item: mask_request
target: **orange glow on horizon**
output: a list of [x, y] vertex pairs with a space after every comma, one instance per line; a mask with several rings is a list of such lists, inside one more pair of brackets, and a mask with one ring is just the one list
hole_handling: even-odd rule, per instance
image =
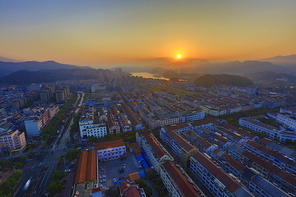
[[180, 55], [179, 53], [176, 57], [178, 58], [176, 59], [181, 59], [182, 57], [181, 53]]

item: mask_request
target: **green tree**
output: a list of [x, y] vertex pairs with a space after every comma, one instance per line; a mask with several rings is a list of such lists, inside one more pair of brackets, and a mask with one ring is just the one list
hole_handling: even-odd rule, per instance
[[149, 187], [145, 187], [145, 189], [144, 190], [147, 196], [152, 196], [152, 189]]
[[144, 179], [139, 179], [137, 182], [140, 188], [144, 188], [146, 186], [145, 183]]
[[20, 159], [23, 163], [24, 162], [28, 159], [28, 155], [22, 155], [21, 157], [20, 155]]
[[89, 142], [96, 143], [98, 140], [98, 138], [93, 136], [89, 136], [91, 137], [88, 137]]
[[15, 166], [16, 169], [20, 169], [21, 168], [23, 164], [20, 162], [15, 162], [11, 165], [14, 166]]
[[47, 192], [48, 192], [50, 197], [52, 197], [57, 194], [63, 191], [63, 183], [59, 180], [55, 181], [54, 181], [49, 184], [47, 188]]
[[72, 149], [70, 150], [66, 153], [65, 158], [69, 161], [73, 161], [71, 160], [77, 159], [80, 151], [76, 149]]
[[0, 169], [1, 169], [5, 168], [9, 166], [11, 162], [7, 160], [4, 161], [0, 160]]
[[63, 171], [57, 170], [57, 172], [56, 170], [52, 176], [52, 180], [55, 181], [60, 180], [66, 176], [67, 174], [67, 173]]

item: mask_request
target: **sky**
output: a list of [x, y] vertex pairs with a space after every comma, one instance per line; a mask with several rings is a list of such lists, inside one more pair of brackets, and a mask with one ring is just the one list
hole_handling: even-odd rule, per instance
[[103, 67], [137, 61], [145, 61], [151, 59], [165, 57], [176, 57], [179, 53], [185, 58], [197, 58], [212, 61], [259, 59], [267, 58], [279, 55], [290, 55], [296, 53], [296, 0], [290, 0], [144, 0], [26, 0], [0, 0], [0, 56], [13, 59], [27, 61], [31, 60], [40, 61], [54, 60], [58, 62], [83, 66]]

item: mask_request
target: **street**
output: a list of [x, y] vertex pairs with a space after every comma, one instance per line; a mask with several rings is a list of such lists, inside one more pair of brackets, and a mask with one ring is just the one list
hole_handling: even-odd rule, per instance
[[[60, 135], [54, 138], [52, 143], [44, 150], [44, 154], [40, 155], [35, 158], [34, 162], [26, 164], [22, 169], [23, 171], [23, 175], [16, 188], [17, 188], [15, 192], [15, 197], [22, 197], [26, 196], [33, 197], [37, 197], [46, 196], [46, 190], [49, 184], [52, 182], [51, 177], [55, 171], [57, 167], [59, 161], [58, 156], [66, 154], [67, 149], [67, 143], [70, 138], [70, 129], [73, 122], [74, 117], [77, 113], [78, 109], [72, 111], [73, 114], [70, 117], [69, 124], [67, 125], [62, 129], [60, 129]], [[76, 104], [81, 105], [83, 100], [82, 98], [78, 104], [79, 96], [76, 101]], [[30, 183], [28, 188], [24, 188], [29, 179]], [[70, 197], [71, 190], [67, 190], [69, 194]], [[62, 167], [65, 168], [64, 164]]]

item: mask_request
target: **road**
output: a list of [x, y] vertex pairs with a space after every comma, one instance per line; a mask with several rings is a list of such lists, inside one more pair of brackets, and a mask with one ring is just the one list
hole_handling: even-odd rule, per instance
[[[70, 137], [70, 128], [73, 123], [73, 117], [78, 113], [78, 109], [74, 111], [75, 115], [72, 114], [69, 118], [70, 118], [69, 123], [64, 128], [60, 130], [60, 137], [56, 137], [53, 141], [51, 145], [44, 150], [44, 154], [36, 157], [35, 161], [26, 165], [22, 168], [23, 172], [23, 175], [18, 185], [14, 197], [23, 197], [27, 196], [32, 197], [37, 197], [46, 196], [46, 189], [48, 185], [52, 182], [51, 177], [55, 171], [57, 167], [59, 161], [58, 156], [65, 154], [67, 147], [67, 142]], [[23, 189], [25, 184], [31, 178], [31, 183], [26, 190]], [[79, 97], [77, 98], [76, 105], [82, 105], [83, 95], [82, 98], [78, 104]]]

